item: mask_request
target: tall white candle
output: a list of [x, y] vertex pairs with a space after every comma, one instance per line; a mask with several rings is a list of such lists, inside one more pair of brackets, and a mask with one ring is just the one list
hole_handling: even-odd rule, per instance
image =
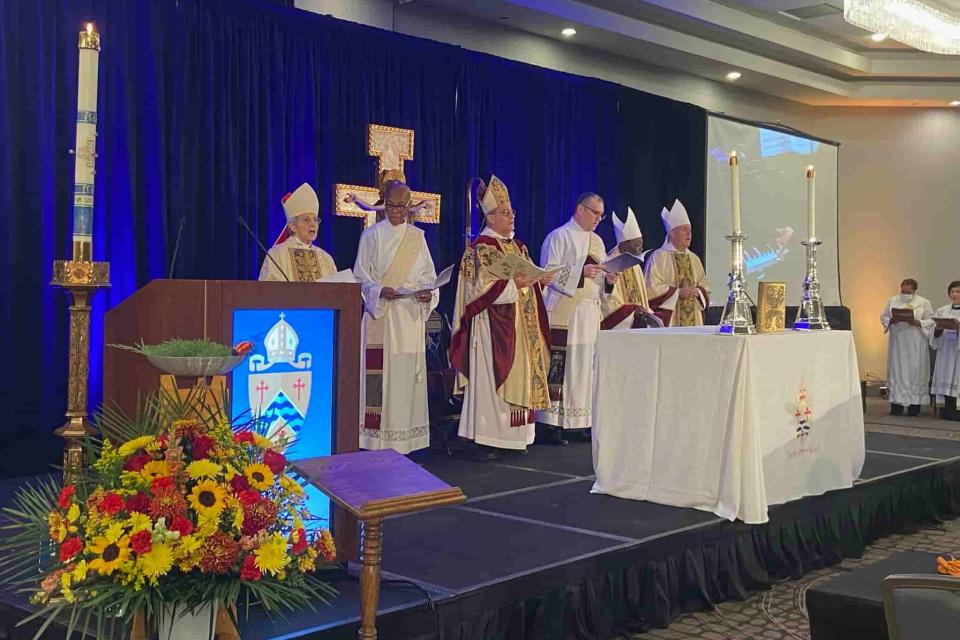
[[737, 151], [732, 151], [729, 157], [729, 161], [731, 181], [732, 212], [733, 224], [733, 234], [737, 235], [741, 234], [740, 190], [739, 185], [739, 176]]
[[808, 238], [813, 240], [816, 236], [815, 221], [815, 170], [813, 165], [809, 165], [806, 172], [807, 180], [807, 216]]
[[74, 189], [72, 246], [73, 260], [92, 261], [92, 220], [94, 201], [94, 183], [96, 148], [98, 67], [100, 44], [100, 36], [89, 23], [84, 31], [80, 32], [78, 44], [79, 52], [75, 155], [75, 180]]

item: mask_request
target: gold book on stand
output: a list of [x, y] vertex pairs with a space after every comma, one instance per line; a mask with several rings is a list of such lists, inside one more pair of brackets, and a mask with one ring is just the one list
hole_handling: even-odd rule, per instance
[[768, 282], [762, 281], [759, 283], [757, 321], [756, 326], [758, 333], [768, 333], [784, 331], [785, 327], [785, 314], [786, 282]]

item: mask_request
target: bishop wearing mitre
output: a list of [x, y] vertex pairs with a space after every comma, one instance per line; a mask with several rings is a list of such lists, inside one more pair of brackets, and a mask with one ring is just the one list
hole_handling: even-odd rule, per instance
[[286, 226], [265, 258], [260, 271], [259, 281], [281, 281], [312, 282], [337, 272], [336, 266], [332, 258], [327, 252], [313, 244], [316, 240], [319, 228], [319, 202], [316, 192], [309, 184], [304, 183], [293, 192], [286, 194], [281, 201], [287, 221]]
[[661, 216], [667, 235], [664, 244], [650, 255], [646, 262], [646, 282], [651, 310], [668, 326], [698, 326], [704, 324], [703, 315], [709, 304], [709, 288], [701, 259], [689, 249], [692, 239], [692, 227], [686, 210], [680, 200], [676, 200], [670, 210], [663, 209]]
[[522, 452], [535, 438], [535, 410], [549, 408], [547, 377], [549, 365], [549, 325], [540, 286], [550, 278], [539, 279], [518, 274], [508, 281], [493, 274], [488, 269], [507, 255], [514, 255], [530, 262], [529, 252], [524, 244], [514, 237], [515, 215], [506, 185], [494, 175], [486, 185], [480, 183], [478, 193], [485, 226], [475, 241], [464, 252], [460, 265], [450, 356], [451, 362], [458, 371], [455, 392], [463, 395], [463, 406], [460, 419], [459, 436], [472, 440], [484, 447]]
[[[637, 264], [622, 272], [616, 283], [612, 287], [612, 293], [603, 299], [602, 304], [603, 321], [600, 328], [604, 330], [618, 328], [637, 328], [660, 325], [652, 316], [646, 292], [645, 279], [641, 266]], [[626, 218], [622, 222], [614, 212], [611, 217], [617, 244], [607, 255], [607, 262], [623, 254], [639, 255], [643, 249], [643, 236], [632, 209], [628, 207]]]
[[436, 279], [435, 268], [422, 230], [407, 222], [411, 193], [407, 184], [392, 181], [386, 188], [384, 196], [385, 219], [364, 230], [360, 239], [354, 274], [361, 286], [364, 305], [362, 363], [360, 446], [365, 449], [392, 448], [403, 454], [429, 446], [429, 422], [425, 358], [425, 324], [430, 312], [437, 306], [439, 295], [434, 286]]

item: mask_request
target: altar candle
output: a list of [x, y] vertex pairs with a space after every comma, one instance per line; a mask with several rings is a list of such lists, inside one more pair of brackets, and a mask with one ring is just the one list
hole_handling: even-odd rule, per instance
[[729, 161], [731, 181], [732, 206], [733, 228], [733, 235], [741, 235], [740, 189], [739, 184], [738, 159], [736, 151], [732, 151], [729, 157]]
[[815, 170], [813, 165], [809, 165], [806, 170], [807, 184], [807, 216], [808, 238], [812, 239], [816, 237], [815, 222]]
[[85, 30], [80, 32], [78, 44], [79, 53], [75, 153], [75, 170], [72, 247], [73, 261], [92, 261], [92, 220], [94, 201], [94, 184], [96, 147], [98, 67], [100, 44], [100, 35], [95, 31], [92, 23], [88, 23]]

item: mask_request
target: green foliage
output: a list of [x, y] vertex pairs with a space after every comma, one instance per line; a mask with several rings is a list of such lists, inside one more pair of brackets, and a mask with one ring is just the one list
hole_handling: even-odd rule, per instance
[[142, 342], [133, 346], [113, 344], [109, 346], [128, 350], [145, 355], [169, 357], [215, 357], [230, 356], [232, 352], [231, 347], [209, 340], [193, 339], [171, 339], [157, 345], [147, 345]]

